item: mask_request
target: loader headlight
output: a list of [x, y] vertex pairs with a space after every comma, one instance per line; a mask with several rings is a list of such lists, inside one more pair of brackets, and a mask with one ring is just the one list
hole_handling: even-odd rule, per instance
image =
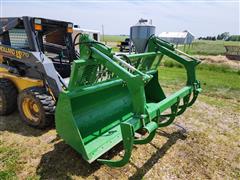
[[67, 31], [69, 33], [73, 33], [73, 24], [68, 24]]
[[34, 27], [36, 31], [41, 31], [42, 30], [41, 19], [34, 19]]

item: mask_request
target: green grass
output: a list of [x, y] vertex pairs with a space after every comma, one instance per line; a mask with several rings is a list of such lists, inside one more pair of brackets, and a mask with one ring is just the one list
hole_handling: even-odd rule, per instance
[[102, 35], [101, 34], [100, 40], [106, 42], [118, 42], [123, 41], [127, 38], [130, 36], [121, 35], [123, 36], [117, 35], [104, 35], [104, 40]]
[[[236, 72], [229, 72], [215, 71], [201, 68], [197, 70], [197, 79], [200, 80], [203, 89], [202, 93], [208, 96], [218, 97], [230, 99], [235, 99], [240, 100], [240, 82], [240, 75]], [[160, 67], [159, 70], [159, 77], [161, 84], [165, 85], [165, 86], [174, 88], [178, 88], [186, 82], [186, 73], [184, 69], [183, 68], [173, 67]]]
[[[189, 54], [196, 55], [224, 55], [226, 51], [224, 46], [227, 45], [236, 45], [240, 46], [240, 42], [228, 41], [216, 40], [218, 41], [200, 40], [195, 40], [190, 47], [186, 46], [185, 48], [185, 52]], [[182, 46], [177, 47], [181, 50], [184, 50], [184, 47]]]
[[18, 164], [19, 154], [20, 154], [18, 150], [8, 146], [5, 146], [0, 140], [0, 178], [1, 180], [8, 179], [17, 179], [16, 172], [19, 168]]

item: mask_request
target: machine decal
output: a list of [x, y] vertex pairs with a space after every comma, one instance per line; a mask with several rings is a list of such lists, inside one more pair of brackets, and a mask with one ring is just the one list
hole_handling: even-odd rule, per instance
[[22, 51], [7, 47], [1, 46], [0, 47], [0, 52], [4, 55], [10, 56], [12, 57], [16, 57], [18, 59], [27, 58], [31, 55], [29, 53]]

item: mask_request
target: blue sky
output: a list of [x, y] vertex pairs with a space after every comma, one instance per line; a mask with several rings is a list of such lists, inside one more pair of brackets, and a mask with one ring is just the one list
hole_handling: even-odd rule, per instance
[[103, 23], [105, 34], [129, 34], [129, 27], [137, 22], [141, 18], [152, 19], [153, 23], [157, 28], [157, 33], [164, 31], [182, 31], [187, 29], [197, 36], [215, 35], [226, 31], [232, 34], [240, 34], [240, 0], [210, 0], [206, 1], [202, 0], [151, 0], [147, 1], [141, 0], [120, 0], [116, 1], [110, 0], [69, 0], [71, 1], [63, 0], [0, 0], [1, 7], [0, 12], [0, 17], [19, 16], [27, 15], [30, 16], [36, 16], [62, 20], [71, 21], [79, 25], [83, 28], [94, 29], [100, 30]]

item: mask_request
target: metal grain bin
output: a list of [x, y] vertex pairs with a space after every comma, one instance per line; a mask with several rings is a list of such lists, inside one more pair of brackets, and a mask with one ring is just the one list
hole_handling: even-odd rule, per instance
[[140, 19], [138, 23], [130, 28], [130, 38], [133, 43], [134, 46], [137, 53], [141, 53], [145, 52], [145, 50], [148, 38], [152, 35], [155, 34], [155, 26], [152, 25], [150, 20], [150, 23], [149, 21], [144, 19]]

